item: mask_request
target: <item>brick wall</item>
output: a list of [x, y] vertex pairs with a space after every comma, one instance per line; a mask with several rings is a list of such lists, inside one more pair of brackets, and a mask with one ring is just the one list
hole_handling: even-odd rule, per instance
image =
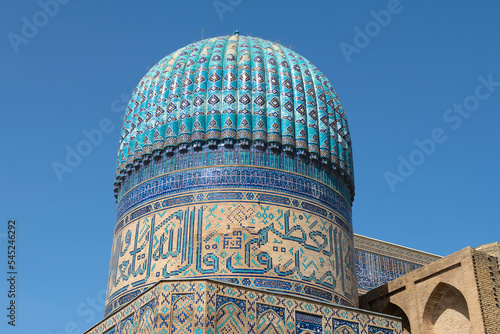
[[473, 251], [474, 268], [481, 308], [486, 334], [496, 334], [500, 333], [500, 284], [500, 274], [498, 262], [498, 259], [480, 251]]

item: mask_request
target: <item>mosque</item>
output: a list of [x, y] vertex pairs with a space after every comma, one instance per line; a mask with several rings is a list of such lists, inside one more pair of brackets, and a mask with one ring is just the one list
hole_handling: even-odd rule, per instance
[[132, 94], [125, 116], [120, 139], [114, 191], [118, 201], [104, 319], [88, 330], [88, 334], [135, 333], [182, 334], [249, 333], [344, 334], [459, 333], [500, 333], [498, 243], [464, 249], [445, 258], [354, 234], [351, 211], [355, 193], [352, 148], [346, 115], [338, 97], [327, 78], [309, 61], [295, 52], [276, 43], [253, 37], [236, 34], [207, 39], [186, 46], [161, 59], [142, 79]]

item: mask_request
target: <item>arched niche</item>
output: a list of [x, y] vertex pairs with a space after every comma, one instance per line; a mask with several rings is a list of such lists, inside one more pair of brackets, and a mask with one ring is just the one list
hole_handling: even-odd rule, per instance
[[245, 321], [246, 317], [244, 313], [238, 306], [231, 302], [229, 302], [220, 307], [216, 315], [216, 334], [237, 333], [244, 333], [246, 328], [245, 327]]
[[423, 316], [423, 324], [425, 329], [425, 333], [434, 334], [467, 334], [471, 333], [471, 327], [469, 315], [468, 305], [466, 300], [462, 293], [456, 288], [449, 284], [440, 282], [435, 288], [429, 297], [426, 303]]
[[193, 305], [193, 301], [188, 294], [187, 296], [182, 296], [175, 301], [172, 307], [171, 316], [171, 325], [172, 333], [181, 333], [185, 334], [194, 332], [193, 324], [194, 310]]
[[257, 329], [257, 334], [286, 334], [286, 327], [284, 323], [280, 317], [275, 311], [271, 310], [267, 310], [259, 317]]
[[137, 329], [136, 333], [152, 334], [154, 331], [154, 312], [151, 307], [150, 308], [149, 306], [144, 309], [138, 325], [137, 324]]
[[402, 334], [411, 334], [411, 329], [410, 322], [407, 315], [406, 314], [398, 305], [392, 303], [388, 303], [387, 305], [382, 312], [382, 313], [402, 318]]

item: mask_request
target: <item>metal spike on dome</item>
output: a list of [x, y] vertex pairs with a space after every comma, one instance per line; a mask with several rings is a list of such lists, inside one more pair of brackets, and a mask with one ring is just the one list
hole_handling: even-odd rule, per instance
[[240, 30], [236, 29], [234, 34], [237, 36], [239, 36], [239, 31]]

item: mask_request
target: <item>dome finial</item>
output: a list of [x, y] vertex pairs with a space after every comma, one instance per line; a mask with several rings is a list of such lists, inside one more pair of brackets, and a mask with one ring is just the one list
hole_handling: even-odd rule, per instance
[[239, 36], [239, 31], [240, 30], [236, 29], [234, 34], [237, 36]]

